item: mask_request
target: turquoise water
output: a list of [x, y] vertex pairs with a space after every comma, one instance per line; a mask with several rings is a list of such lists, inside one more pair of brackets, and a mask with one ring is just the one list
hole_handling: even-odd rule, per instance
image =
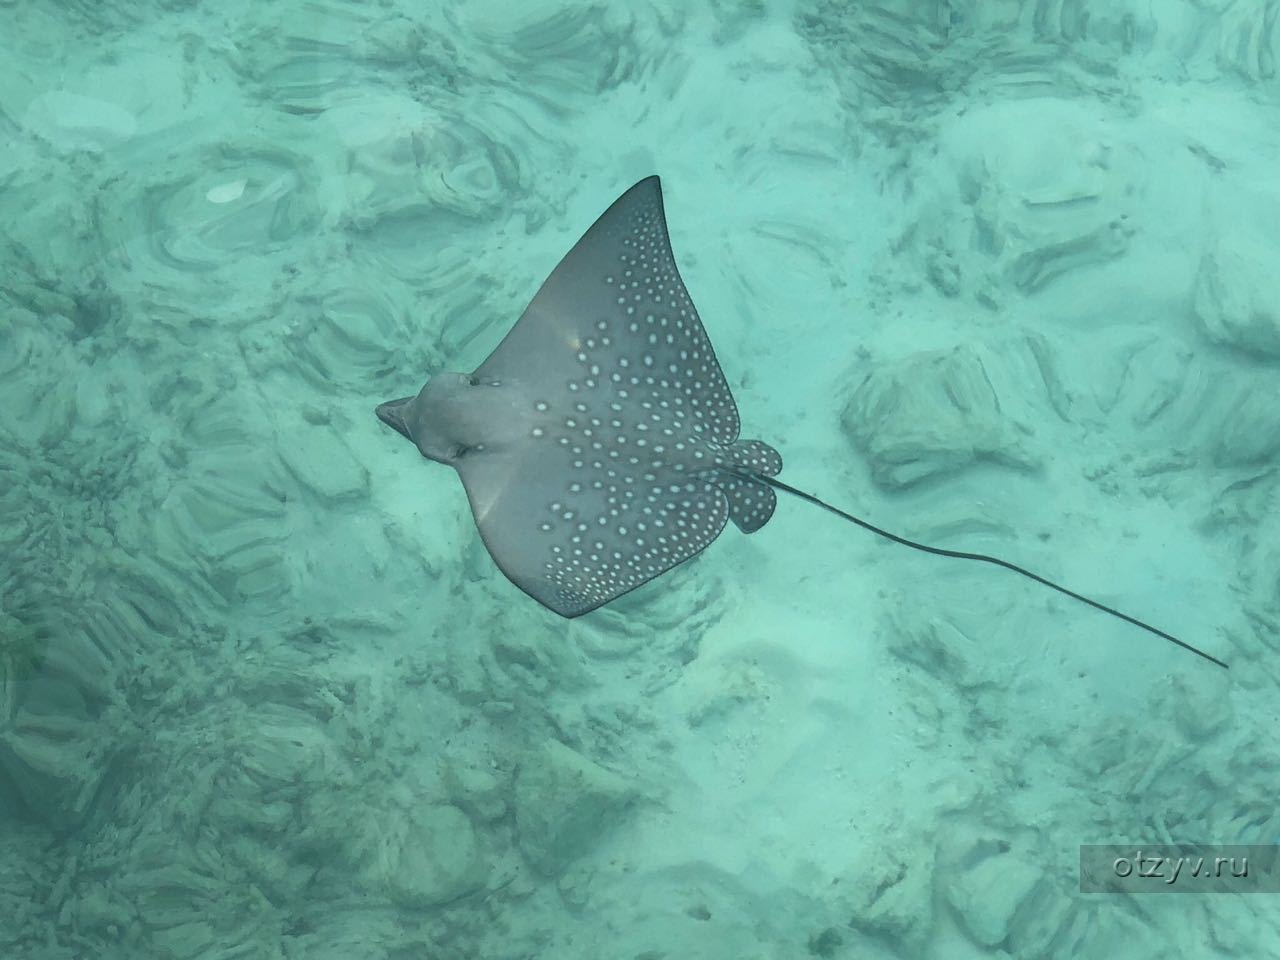
[[[1266, 2], [570, 2], [65, 4], [0, 1], [0, 958], [503, 958], [1280, 957], [1275, 896], [1081, 894], [1081, 843], [1273, 843], [1280, 834], [1276, 797], [1280, 300], [1280, 94], [1274, 9]], [[895, 547], [794, 498], [750, 537], [730, 529], [695, 559], [583, 619], [560, 620], [508, 583], [484, 549], [456, 474], [421, 457], [372, 414], [442, 370], [471, 371], [490, 353], [566, 250], [625, 187], [660, 173], [674, 252], [751, 436], [782, 451], [785, 481], [916, 541], [1002, 556], [1181, 637], [1231, 664], [1230, 672], [1005, 572]]]

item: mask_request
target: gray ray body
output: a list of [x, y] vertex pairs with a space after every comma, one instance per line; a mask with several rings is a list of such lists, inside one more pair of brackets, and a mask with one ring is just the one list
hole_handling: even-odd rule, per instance
[[630, 188], [596, 221], [558, 265], [496, 350], [471, 374], [440, 374], [427, 382], [417, 396], [380, 404], [377, 416], [416, 444], [425, 457], [453, 466], [462, 479], [481, 537], [498, 566], [513, 583], [551, 610], [568, 617], [583, 614], [643, 584], [704, 549], [732, 519], [745, 533], [757, 530], [773, 515], [776, 495], [763, 479], [782, 470], [780, 454], [766, 443], [740, 440], [737, 408], [670, 249], [658, 177], [649, 177]]

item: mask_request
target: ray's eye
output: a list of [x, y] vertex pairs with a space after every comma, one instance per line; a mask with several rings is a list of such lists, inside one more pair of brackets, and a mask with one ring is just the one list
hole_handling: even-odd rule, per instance
[[479, 382], [478, 378], [473, 375], [471, 375], [466, 378], [466, 382], [471, 386], [477, 386]]
[[450, 459], [459, 459], [466, 455], [470, 450], [471, 448], [465, 445], [461, 444], [454, 446], [450, 454]]

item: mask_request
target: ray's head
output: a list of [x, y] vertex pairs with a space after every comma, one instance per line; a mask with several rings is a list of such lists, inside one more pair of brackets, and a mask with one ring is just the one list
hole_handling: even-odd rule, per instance
[[389, 401], [378, 405], [376, 412], [379, 419], [415, 444], [424, 457], [453, 466], [464, 457], [483, 451], [504, 440], [512, 430], [513, 405], [511, 393], [499, 380], [483, 380], [469, 374], [441, 373], [427, 381], [416, 396]]

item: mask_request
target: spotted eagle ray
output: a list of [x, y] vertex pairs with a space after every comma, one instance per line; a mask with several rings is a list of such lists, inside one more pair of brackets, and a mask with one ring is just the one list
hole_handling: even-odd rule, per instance
[[1157, 635], [1224, 668], [1226, 663], [1148, 624], [995, 556], [936, 548], [897, 536], [777, 479], [783, 464], [778, 450], [760, 440], [741, 440], [738, 408], [677, 267], [669, 241], [659, 178], [652, 175], [631, 187], [606, 210], [556, 266], [505, 338], [473, 374], [443, 373], [429, 379], [417, 395], [382, 403], [376, 416], [415, 444], [424, 457], [453, 467], [461, 477], [481, 538], [498, 567], [517, 587], [564, 618], [580, 616], [650, 581], [709, 546], [730, 521], [747, 534], [758, 531], [774, 514], [777, 489], [807, 501], [882, 537], [930, 554], [995, 564]]

